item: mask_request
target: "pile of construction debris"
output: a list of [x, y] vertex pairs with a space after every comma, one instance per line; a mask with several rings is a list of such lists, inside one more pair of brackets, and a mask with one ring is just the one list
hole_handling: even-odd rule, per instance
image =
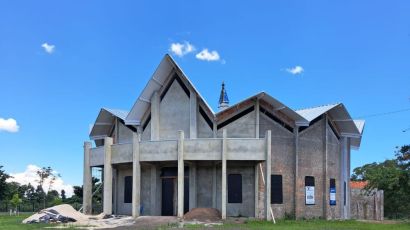
[[42, 210], [29, 217], [22, 221], [26, 224], [37, 223], [65, 223], [81, 221], [88, 219], [89, 218], [85, 215], [77, 211], [71, 206], [66, 204], [61, 204], [63, 205], [59, 205]]
[[192, 209], [184, 215], [184, 220], [188, 220], [188, 221], [192, 220], [204, 222], [210, 222], [221, 221], [221, 214], [218, 209], [212, 208], [194, 208]]
[[129, 216], [106, 215], [102, 214], [93, 216], [89, 216], [77, 211], [71, 206], [66, 204], [62, 204], [42, 210], [25, 219], [22, 223], [26, 224], [45, 223], [66, 223], [73, 226], [88, 226], [87, 228], [93, 229], [106, 228], [115, 228], [121, 226], [129, 226], [135, 224], [135, 219]]

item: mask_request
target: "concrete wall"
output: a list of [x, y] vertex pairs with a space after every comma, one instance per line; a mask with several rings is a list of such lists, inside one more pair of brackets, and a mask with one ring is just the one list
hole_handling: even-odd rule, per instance
[[[255, 136], [255, 111], [253, 111], [227, 125], [222, 128], [227, 130], [227, 134], [228, 138], [254, 138]], [[217, 130], [217, 137], [221, 138], [222, 136], [222, 129]]]
[[[293, 213], [294, 207], [294, 183], [295, 151], [295, 141], [294, 134], [263, 114], [260, 114], [260, 131], [259, 135], [261, 138], [265, 136], [266, 130], [271, 130], [272, 136], [272, 162], [271, 173], [277, 175], [282, 175], [283, 197], [283, 204], [273, 204], [271, 205], [275, 218], [283, 218], [287, 212], [289, 214]], [[263, 202], [260, 202], [259, 207], [263, 207], [264, 197], [260, 196]], [[258, 178], [262, 178], [261, 174]], [[259, 174], [260, 170], [258, 170]], [[262, 184], [261, 180], [260, 184]]]
[[117, 134], [118, 136], [117, 143], [131, 143], [132, 141], [132, 135], [133, 131], [128, 128], [124, 125], [122, 123], [118, 122], [117, 124], [118, 124], [117, 128], [118, 128]]
[[[340, 219], [341, 213], [340, 205], [343, 205], [342, 192], [341, 192], [343, 188], [340, 187], [340, 143], [338, 139], [327, 123], [327, 141], [328, 139], [327, 146], [327, 168], [326, 191], [326, 197], [327, 195], [326, 203], [327, 207], [328, 205], [327, 212], [327, 219]], [[329, 206], [329, 196], [330, 178], [336, 179], [336, 205]]]
[[114, 202], [116, 205], [116, 207], [114, 207], [114, 212], [116, 212], [116, 214], [123, 215], [131, 215], [132, 211], [132, 207], [131, 203], [124, 203], [124, 181], [126, 176], [132, 176], [132, 165], [128, 164], [126, 165], [119, 165], [115, 167], [116, 169], [116, 175], [115, 187]]
[[151, 122], [149, 122], [144, 130], [142, 131], [141, 138], [142, 141], [147, 141], [151, 140]]
[[370, 194], [366, 194], [365, 190], [357, 189], [351, 189], [351, 204], [350, 208], [351, 214], [351, 218], [355, 219], [378, 220], [384, 220], [384, 203], [383, 190], [374, 191]]
[[202, 115], [198, 112], [197, 115], [197, 137], [200, 138], [212, 138], [213, 136], [213, 131], [206, 122]]
[[190, 102], [189, 98], [185, 93], [179, 83], [175, 80], [171, 85], [164, 97], [160, 103], [160, 127], [159, 125], [160, 133], [160, 139], [177, 139], [177, 130], [183, 130], [186, 138], [189, 138], [190, 126]]
[[[323, 120], [317, 122], [310, 127], [301, 132], [299, 137], [299, 178], [297, 178], [297, 200], [298, 204], [297, 216], [308, 218], [323, 217], [323, 196], [327, 190], [323, 185], [323, 165], [324, 141], [324, 132], [325, 124]], [[305, 176], [313, 176], [315, 179], [315, 205], [305, 205]]]
[[214, 193], [213, 188], [216, 184], [216, 183], [213, 170], [214, 170], [214, 163], [210, 162], [198, 162], [197, 167], [197, 178], [196, 176], [197, 182], [197, 207], [211, 208], [214, 207], [213, 198]]

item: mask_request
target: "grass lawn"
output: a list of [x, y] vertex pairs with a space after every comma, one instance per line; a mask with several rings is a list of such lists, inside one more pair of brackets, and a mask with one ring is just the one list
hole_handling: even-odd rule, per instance
[[20, 222], [26, 218], [32, 214], [32, 213], [25, 214], [21, 214], [18, 216], [9, 216], [9, 213], [0, 213], [0, 229], [3, 230], [32, 229], [41, 229], [45, 227], [49, 227], [54, 225], [44, 224], [23, 224]]
[[[275, 226], [272, 222], [260, 221], [248, 221], [242, 224], [227, 223], [222, 226], [215, 226], [216, 229], [256, 229], [260, 230], [269, 229], [279, 230], [288, 229], [296, 230], [300, 229], [329, 230], [378, 230], [384, 229], [399, 230], [410, 230], [410, 222], [400, 222], [376, 223], [356, 221], [352, 220], [346, 221], [336, 221], [314, 220], [301, 220], [297, 221], [285, 220], [279, 220]], [[10, 216], [7, 214], [0, 214], [0, 230], [35, 229], [43, 229], [46, 227], [51, 227], [56, 225], [44, 224], [23, 224], [20, 222], [31, 214], [22, 214], [19, 216]], [[189, 229], [208, 229], [207, 227], [196, 225], [184, 226]], [[164, 229], [164, 227], [159, 227], [159, 229]], [[132, 228], [124, 228], [128, 230]]]
[[264, 229], [285, 230], [289, 229], [296, 230], [300, 229], [317, 230], [379, 230], [383, 229], [400, 230], [410, 230], [410, 222], [389, 222], [385, 223], [365, 222], [353, 220], [341, 221], [312, 220], [300, 220], [296, 221], [290, 220], [279, 220], [275, 225], [271, 222], [261, 221], [249, 221], [243, 224], [226, 224], [222, 227], [225, 229]]

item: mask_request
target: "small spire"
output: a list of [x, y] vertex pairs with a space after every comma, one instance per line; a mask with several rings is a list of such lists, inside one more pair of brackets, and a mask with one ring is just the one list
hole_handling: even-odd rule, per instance
[[225, 87], [225, 85], [223, 81], [222, 83], [222, 87], [219, 100], [219, 104], [218, 107], [220, 111], [221, 109], [221, 111], [229, 107], [229, 101]]

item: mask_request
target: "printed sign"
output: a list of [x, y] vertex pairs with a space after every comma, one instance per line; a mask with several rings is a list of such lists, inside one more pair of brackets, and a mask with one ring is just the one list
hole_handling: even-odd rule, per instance
[[306, 205], [314, 205], [315, 203], [314, 190], [314, 186], [305, 186], [305, 201]]
[[330, 205], [336, 205], [336, 188], [330, 188]]

